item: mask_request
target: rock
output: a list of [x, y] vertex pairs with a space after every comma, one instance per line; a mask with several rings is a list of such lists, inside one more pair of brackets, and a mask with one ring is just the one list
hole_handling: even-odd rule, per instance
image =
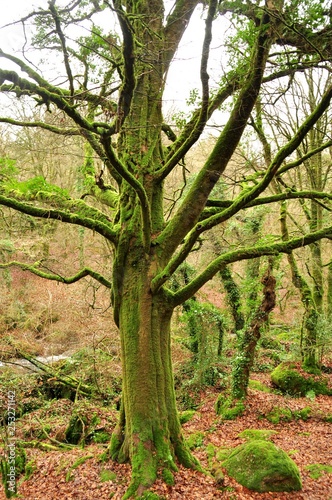
[[271, 374], [271, 380], [280, 390], [294, 396], [305, 396], [310, 391], [314, 391], [316, 395], [320, 394], [331, 395], [332, 391], [328, 387], [328, 382], [325, 376], [319, 375], [311, 375], [302, 370], [298, 364], [291, 362], [283, 362], [275, 368], [275, 369]]
[[255, 439], [236, 447], [226, 460], [222, 463], [222, 467], [225, 468], [229, 476], [233, 477], [237, 482], [251, 490], [261, 492], [266, 492], [295, 491], [300, 490], [302, 486], [299, 471], [295, 463], [284, 451], [277, 447], [271, 442], [264, 440], [257, 440]]

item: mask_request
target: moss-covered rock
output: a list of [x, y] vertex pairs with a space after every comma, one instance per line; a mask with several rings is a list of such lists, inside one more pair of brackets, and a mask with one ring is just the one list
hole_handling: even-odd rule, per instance
[[222, 394], [220, 394], [217, 399], [215, 405], [215, 410], [217, 414], [221, 416], [223, 420], [233, 420], [240, 416], [242, 416], [245, 410], [244, 402], [240, 399], [234, 399], [230, 396], [228, 397]]
[[235, 448], [228, 458], [221, 464], [230, 476], [234, 478], [237, 482], [250, 489], [258, 492], [277, 491], [295, 491], [300, 490], [302, 486], [299, 471], [296, 465], [293, 461], [284, 451], [277, 447], [271, 442], [264, 440], [258, 440], [254, 439]]
[[317, 375], [313, 376], [305, 372], [298, 363], [288, 362], [283, 362], [275, 368], [275, 369], [271, 374], [271, 380], [280, 390], [288, 394], [296, 396], [305, 396], [310, 391], [314, 391], [315, 394], [332, 395], [332, 391], [328, 386], [328, 380], [323, 375]]
[[247, 441], [252, 440], [270, 440], [271, 436], [278, 433], [276, 431], [269, 429], [246, 429], [239, 434], [239, 437], [246, 439]]

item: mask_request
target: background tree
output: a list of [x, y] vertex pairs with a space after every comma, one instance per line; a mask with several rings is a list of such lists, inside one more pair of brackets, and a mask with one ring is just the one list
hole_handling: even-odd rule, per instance
[[[111, 289], [115, 322], [120, 329], [123, 370], [123, 385], [120, 417], [110, 445], [110, 456], [120, 461], [131, 460], [133, 473], [132, 482], [125, 496], [141, 495], [161, 473], [166, 481], [171, 483], [177, 460], [187, 467], [199, 467], [184, 441], [176, 409], [170, 350], [170, 325], [173, 309], [187, 300], [227, 264], [240, 260], [286, 252], [331, 235], [332, 227], [327, 225], [318, 230], [288, 241], [278, 239], [222, 252], [187, 284], [173, 293], [169, 286], [169, 280], [197, 243], [203, 234], [249, 207], [292, 197], [292, 192], [265, 198], [260, 196], [273, 180], [279, 176], [287, 161], [328, 108], [332, 97], [332, 86], [328, 87], [313, 110], [298, 126], [296, 131], [274, 155], [262, 175], [228, 200], [209, 200], [212, 190], [226, 169], [241, 138], [264, 84], [310, 67], [330, 63], [331, 19], [327, 6], [296, 1], [245, 4], [212, 0], [203, 8], [197, 0], [177, 1], [169, 12], [162, 0], [70, 2], [64, 7], [52, 1], [19, 21], [24, 24], [28, 21], [34, 23], [35, 31], [29, 45], [54, 56], [61, 65], [57, 79], [47, 78], [24, 57], [0, 52], [2, 59], [17, 70], [0, 68], [0, 92], [18, 99], [21, 104], [34, 102], [50, 113], [60, 110], [70, 120], [71, 126], [52, 125], [45, 120], [35, 122], [34, 115], [23, 121], [4, 115], [0, 120], [17, 126], [41, 128], [66, 137], [79, 134], [86, 143], [83, 173], [87, 190], [86, 196], [79, 197], [74, 189], [66, 190], [43, 178], [25, 179], [23, 172], [2, 175], [0, 204], [34, 217], [78, 225], [100, 234], [114, 248], [112, 278], [86, 266], [69, 277], [50, 272], [37, 263], [5, 262], [2, 267], [19, 265], [40, 276], [65, 282], [73, 282], [88, 274]], [[185, 31], [196, 8], [203, 10], [205, 28], [199, 69], [201, 88], [198, 106], [177, 136], [163, 120], [162, 101], [167, 74]], [[225, 124], [199, 172], [184, 198], [165, 222], [163, 202], [165, 181], [201, 136], [210, 118], [219, 108], [227, 113]], [[210, 88], [209, 57], [214, 23], [219, 23], [219, 30], [226, 34], [229, 25], [233, 27], [232, 36], [222, 41], [229, 58], [215, 88]], [[97, 26], [100, 12], [110, 22], [105, 31]], [[310, 197], [330, 199], [331, 194], [315, 191]], [[71, 26], [82, 26], [84, 35], [78, 36]], [[119, 32], [109, 29], [116, 17]], [[168, 146], [164, 145], [163, 133], [172, 141]], [[304, 198], [309, 194], [302, 192], [296, 196]]]
[[[257, 116], [252, 123], [257, 132], [263, 146], [266, 165], [271, 159], [272, 149], [280, 147], [296, 130], [301, 117], [308, 115], [315, 106], [330, 81], [330, 73], [325, 70], [314, 72], [309, 68], [300, 78], [295, 77], [290, 84], [291, 96], [281, 96], [279, 103], [270, 110], [268, 104], [264, 110], [256, 105]], [[329, 301], [329, 292], [324, 294], [323, 242], [320, 240], [308, 246], [309, 255], [303, 251], [297, 256], [295, 252], [290, 253], [287, 257], [291, 272], [293, 284], [299, 291], [304, 308], [302, 348], [304, 364], [313, 370], [319, 366], [319, 353], [322, 343], [321, 332]], [[331, 165], [329, 159], [328, 150], [330, 143], [330, 114], [326, 113], [320, 118], [302, 143], [297, 147], [295, 164], [300, 163], [301, 167], [295, 170], [286, 166], [282, 173], [271, 186], [275, 193], [282, 193], [286, 191], [323, 191], [329, 189]], [[280, 220], [283, 238], [286, 242], [290, 237], [290, 231], [294, 234], [305, 234], [305, 227], [314, 231], [323, 227], [324, 222], [329, 216], [330, 207], [314, 199], [300, 199], [294, 202], [282, 201]], [[279, 112], [275, 115], [276, 106], [280, 106]], [[268, 136], [272, 137], [272, 143], [269, 142]], [[267, 103], [270, 97], [266, 96]]]

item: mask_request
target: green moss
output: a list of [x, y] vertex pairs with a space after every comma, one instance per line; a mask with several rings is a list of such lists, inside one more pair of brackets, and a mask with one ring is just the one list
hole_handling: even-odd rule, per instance
[[190, 449], [194, 449], [202, 446], [204, 441], [204, 437], [205, 437], [203, 432], [198, 431], [190, 435], [187, 439], [187, 443]]
[[211, 460], [215, 455], [215, 447], [212, 443], [208, 443], [208, 444], [205, 449], [205, 450], [207, 454], [208, 460]]
[[238, 446], [222, 464], [229, 475], [242, 485], [252, 490], [260, 492], [275, 491], [294, 491], [301, 489], [301, 480], [297, 466], [285, 452], [270, 442], [265, 440], [250, 440], [242, 445]]
[[94, 458], [94, 456], [92, 455], [86, 455], [88, 456], [84, 456], [77, 459], [74, 463], [69, 469], [66, 475], [66, 482], [68, 482], [73, 479], [72, 475], [71, 474], [73, 470], [74, 470], [84, 463], [89, 459]]
[[246, 429], [239, 434], [239, 437], [243, 438], [249, 441], [250, 440], [270, 440], [271, 435], [277, 434], [277, 432], [273, 430], [267, 429]]
[[167, 485], [173, 486], [175, 483], [173, 474], [169, 469], [165, 468], [164, 468], [162, 472], [162, 476], [164, 481]]
[[180, 423], [183, 424], [187, 422], [192, 419], [196, 412], [194, 411], [196, 410], [188, 410], [184, 411], [179, 415]]
[[278, 407], [274, 407], [266, 416], [267, 420], [274, 424], [278, 424], [281, 422], [290, 422], [293, 418], [293, 416], [291, 410], [287, 408]]
[[319, 479], [324, 473], [332, 474], [332, 465], [327, 465], [316, 463], [318, 464], [312, 464], [305, 466], [305, 469], [309, 471], [310, 475], [311, 478], [315, 480]]
[[245, 406], [243, 400], [235, 400], [230, 397], [226, 397], [226, 399], [224, 395], [219, 395], [215, 405], [216, 413], [221, 416], [223, 420], [235, 420], [238, 416], [242, 416], [245, 410]]
[[137, 497], [136, 496], [137, 500], [162, 500], [163, 497], [162, 497], [155, 493], [150, 491], [145, 491], [141, 496]]
[[233, 448], [225, 447], [221, 447], [220, 449], [219, 447], [216, 453], [216, 457], [217, 461], [222, 462], [226, 460], [231, 454], [233, 452]]
[[92, 441], [95, 443], [106, 443], [110, 441], [111, 437], [112, 436], [108, 433], [104, 431], [99, 431], [101, 432], [96, 432], [93, 434]]
[[263, 392], [268, 393], [272, 393], [273, 391], [272, 389], [264, 384], [257, 380], [251, 380], [253, 379], [249, 380], [249, 388]]
[[112, 471], [104, 469], [100, 471], [100, 481], [103, 482], [111, 481], [115, 481], [117, 478], [116, 474]]
[[113, 460], [117, 460], [119, 455], [119, 453], [121, 446], [121, 442], [118, 436], [115, 432], [113, 432], [110, 443], [109, 448], [107, 452], [107, 459], [110, 458]]
[[71, 444], [77, 444], [83, 440], [85, 436], [85, 431], [87, 423], [87, 418], [83, 415], [76, 415], [74, 414], [71, 418], [68, 426], [65, 433], [65, 437], [67, 442]]
[[29, 480], [33, 474], [37, 469], [36, 461], [32, 460], [28, 462], [27, 462], [25, 466], [25, 473], [24, 480]]
[[264, 349], [283, 350], [283, 347], [279, 340], [275, 339], [271, 337], [262, 337], [259, 342], [259, 346]]
[[271, 379], [274, 384], [284, 392], [296, 396], [305, 396], [310, 391], [314, 391], [316, 394], [331, 395], [332, 391], [328, 387], [328, 380], [322, 376], [313, 378], [313, 377], [303, 375], [298, 372], [295, 363], [289, 362], [285, 362], [278, 365], [271, 374]]

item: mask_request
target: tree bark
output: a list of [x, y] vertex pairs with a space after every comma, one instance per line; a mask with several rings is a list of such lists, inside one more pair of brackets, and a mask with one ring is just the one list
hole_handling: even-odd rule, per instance
[[192, 456], [184, 441], [177, 411], [171, 360], [170, 323], [173, 309], [166, 296], [161, 292], [153, 296], [150, 290], [151, 274], [154, 263], [146, 256], [138, 259], [139, 255], [134, 252], [128, 258], [124, 269], [119, 312], [119, 322], [122, 351], [123, 378], [121, 412], [119, 422], [113, 434], [110, 450], [112, 458], [121, 462], [130, 461], [132, 465], [132, 482], [124, 498], [128, 498], [135, 494], [139, 495], [153, 484], [160, 473], [167, 483], [172, 481], [172, 471], [177, 471], [176, 460], [187, 467], [198, 468], [198, 463]]

